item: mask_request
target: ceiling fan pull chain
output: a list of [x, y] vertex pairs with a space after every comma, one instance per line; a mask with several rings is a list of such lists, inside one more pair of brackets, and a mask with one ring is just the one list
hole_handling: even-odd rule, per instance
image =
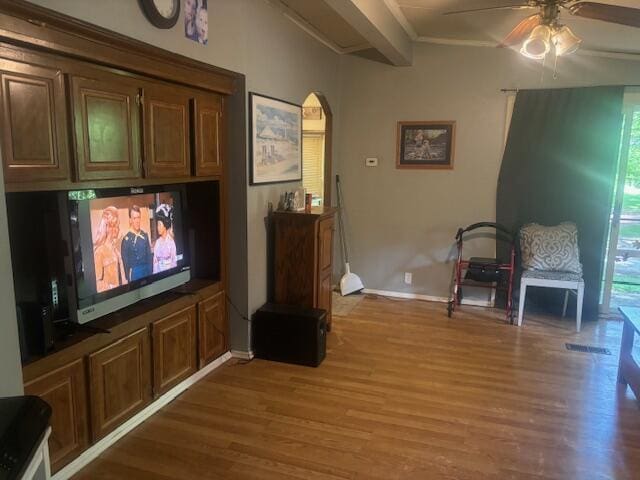
[[541, 62], [542, 67], [542, 71], [540, 81], [541, 85], [545, 84], [544, 83], [544, 79], [546, 62], [547, 55], [545, 55], [542, 60], [542, 64]]
[[558, 79], [557, 70], [558, 60], [558, 56], [555, 52], [555, 49], [554, 51], [554, 55], [555, 59], [554, 60], [553, 79], [556, 80]]

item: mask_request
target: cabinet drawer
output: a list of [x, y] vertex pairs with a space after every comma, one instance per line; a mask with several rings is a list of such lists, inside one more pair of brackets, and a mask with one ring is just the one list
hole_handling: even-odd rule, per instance
[[196, 361], [197, 350], [196, 333], [196, 307], [192, 306], [153, 323], [152, 328], [154, 383], [154, 394], [159, 395], [165, 392], [182, 380], [188, 377], [197, 370]]
[[148, 404], [151, 399], [149, 334], [147, 328], [144, 328], [90, 355], [89, 362], [92, 438], [96, 441], [104, 436]]
[[55, 472], [75, 458], [88, 446], [87, 394], [84, 367], [82, 358], [53, 371], [45, 374], [25, 384], [25, 394], [39, 396], [51, 406], [52, 410], [51, 424], [52, 432], [49, 441], [49, 450], [52, 469]]

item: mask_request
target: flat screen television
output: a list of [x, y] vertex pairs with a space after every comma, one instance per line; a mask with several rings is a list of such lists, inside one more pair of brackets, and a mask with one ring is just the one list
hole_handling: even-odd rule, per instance
[[143, 299], [183, 284], [190, 280], [190, 265], [185, 230], [186, 197], [184, 187], [169, 185], [139, 188], [67, 191], [67, 202], [71, 250], [70, 258], [73, 281], [70, 310], [71, 318], [79, 323], [85, 323]]

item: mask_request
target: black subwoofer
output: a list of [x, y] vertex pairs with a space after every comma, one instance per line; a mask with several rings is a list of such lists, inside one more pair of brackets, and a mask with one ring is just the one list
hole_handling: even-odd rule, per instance
[[263, 359], [317, 367], [325, 357], [326, 351], [326, 310], [268, 303], [261, 307], [254, 315], [252, 324], [253, 346], [255, 356]]

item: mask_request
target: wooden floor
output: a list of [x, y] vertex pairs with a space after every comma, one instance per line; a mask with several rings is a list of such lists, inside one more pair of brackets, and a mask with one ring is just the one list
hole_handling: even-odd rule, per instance
[[[207, 377], [125, 437], [78, 475], [77, 479], [335, 479], [640, 479], [640, 407], [632, 393], [616, 387], [616, 371], [621, 322], [586, 323], [582, 334], [575, 334], [573, 320], [526, 318], [522, 329], [504, 324], [501, 317], [486, 309], [465, 307], [449, 320], [442, 304], [371, 297], [362, 301], [347, 317], [335, 317], [325, 362], [316, 369], [256, 360], [246, 364], [229, 363]], [[568, 341], [610, 347], [612, 356], [568, 352], [563, 344]]]

